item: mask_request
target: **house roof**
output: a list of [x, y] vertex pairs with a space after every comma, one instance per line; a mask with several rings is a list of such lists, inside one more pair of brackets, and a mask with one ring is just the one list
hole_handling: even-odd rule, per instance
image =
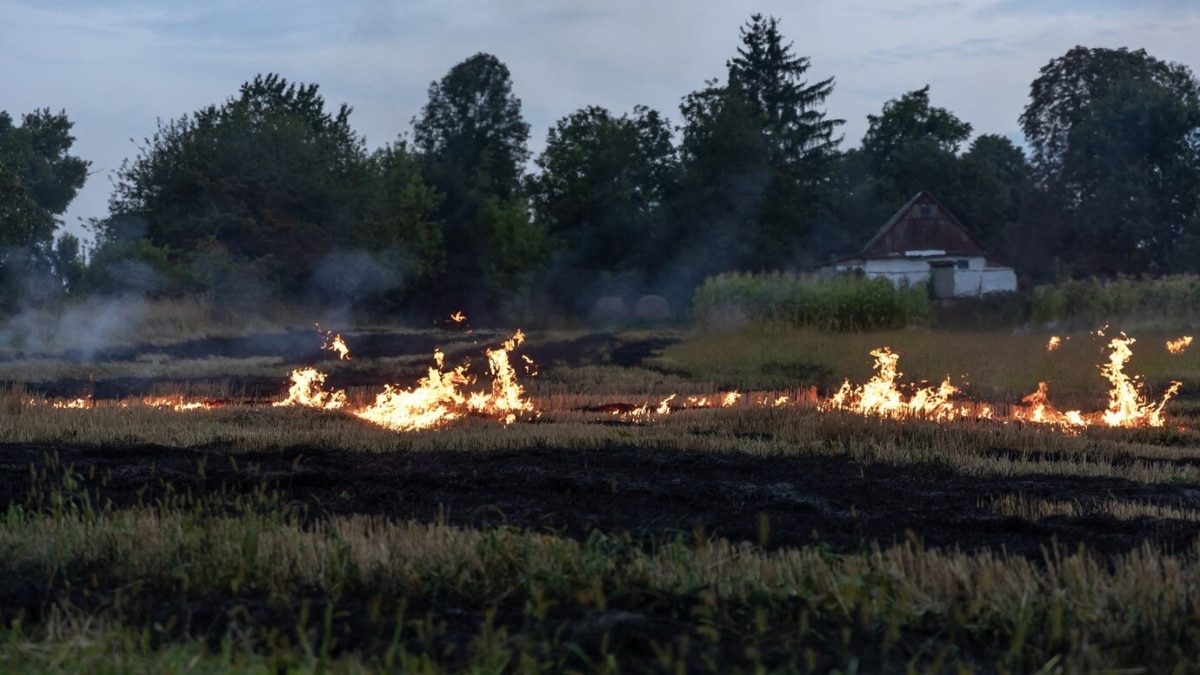
[[944, 251], [946, 255], [987, 255], [986, 250], [965, 228], [959, 220], [939, 201], [926, 191], [920, 191], [891, 217], [867, 243], [860, 252], [847, 258], [877, 258], [903, 256], [909, 251]]

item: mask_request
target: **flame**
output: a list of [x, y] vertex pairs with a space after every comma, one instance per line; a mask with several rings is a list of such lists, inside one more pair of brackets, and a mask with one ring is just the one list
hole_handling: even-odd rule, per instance
[[449, 316], [449, 321], [456, 323], [461, 323], [465, 321], [466, 317], [462, 311], [456, 311]]
[[534, 411], [534, 406], [524, 395], [524, 389], [516, 380], [516, 374], [508, 355], [525, 340], [524, 334], [519, 330], [500, 347], [486, 351], [492, 383], [491, 391], [466, 394], [460, 388], [474, 384], [475, 379], [467, 374], [465, 365], [447, 371], [443, 370], [445, 356], [439, 351], [435, 351], [435, 367], [431, 367], [414, 389], [404, 390], [388, 385], [376, 398], [372, 405], [352, 414], [391, 430], [406, 431], [438, 427], [469, 413], [497, 417], [506, 424], [514, 423], [520, 414]]
[[349, 349], [339, 333], [335, 335], [330, 332], [326, 336], [326, 342], [322, 345], [322, 349], [336, 352], [339, 356], [339, 360], [350, 360]]
[[1022, 402], [1029, 406], [1025, 409], [1017, 409], [1013, 411], [1013, 418], [1033, 423], [1058, 425], [1065, 427], [1086, 427], [1089, 423], [1077, 409], [1063, 413], [1057, 410], [1048, 400], [1048, 388], [1046, 382], [1038, 382], [1038, 390], [1022, 398]]
[[1109, 394], [1109, 407], [1103, 414], [1103, 421], [1110, 426], [1122, 426], [1127, 427], [1142, 426], [1163, 427], [1162, 411], [1165, 405], [1177, 392], [1182, 383], [1177, 381], [1171, 383], [1161, 400], [1156, 404], [1147, 401], [1141, 392], [1141, 382], [1136, 378], [1132, 378], [1124, 373], [1124, 366], [1132, 355], [1131, 345], [1136, 339], [1123, 335], [1119, 338], [1113, 338], [1109, 345], [1111, 350], [1108, 363], [1100, 366], [1101, 374], [1113, 384]]
[[210, 403], [201, 401], [186, 401], [182, 395], [172, 395], [170, 396], [148, 397], [142, 398], [142, 404], [150, 407], [163, 408], [170, 408], [177, 412], [196, 410], [208, 410], [217, 407]]
[[76, 398], [77, 399], [54, 401], [51, 405], [52, 407], [62, 409], [83, 409], [93, 407], [93, 403], [90, 399]]
[[1050, 336], [1047, 346], [1047, 351], [1053, 351], [1059, 347], [1061, 343], [1061, 338], [1058, 336]]
[[460, 385], [470, 385], [473, 381], [466, 373], [466, 366], [461, 366], [449, 371], [443, 371], [444, 356], [439, 349], [434, 354], [435, 364], [413, 389], [404, 390], [388, 384], [377, 396], [373, 404], [352, 414], [382, 427], [398, 431], [409, 431], [436, 427], [459, 418], [463, 413], [457, 409], [466, 405], [467, 399], [459, 389]]
[[1183, 336], [1174, 340], [1168, 340], [1166, 343], [1166, 347], [1169, 352], [1174, 355], [1182, 354], [1193, 341], [1193, 336]]
[[1100, 365], [1101, 374], [1111, 383], [1106, 411], [1086, 415], [1077, 410], [1060, 413], [1048, 401], [1046, 382], [1039, 382], [1038, 390], [1022, 399], [1029, 407], [1014, 411], [1014, 417], [1024, 421], [1080, 428], [1094, 424], [1101, 424], [1111, 427], [1160, 427], [1164, 425], [1163, 410], [1167, 402], [1177, 393], [1181, 383], [1176, 381], [1171, 384], [1157, 403], [1148, 401], [1141, 391], [1141, 380], [1126, 374], [1124, 369], [1132, 354], [1131, 346], [1136, 340], [1123, 334], [1122, 337], [1112, 339], [1109, 344], [1110, 351], [1107, 363]]
[[342, 408], [346, 402], [345, 392], [340, 390], [331, 392], [323, 389], [326, 375], [310, 367], [293, 370], [291, 374], [292, 383], [289, 389], [287, 398], [273, 403], [273, 407], [294, 406], [304, 406], [330, 410]]
[[959, 391], [950, 382], [948, 377], [937, 387], [917, 388], [908, 398], [894, 384], [901, 374], [895, 369], [900, 356], [885, 346], [870, 352], [876, 361], [874, 365], [875, 375], [863, 386], [854, 389], [847, 379], [835, 395], [819, 407], [823, 410], [836, 409], [848, 410], [862, 414], [891, 418], [917, 417], [938, 420], [947, 420], [966, 415], [969, 411], [954, 405], [949, 398]]

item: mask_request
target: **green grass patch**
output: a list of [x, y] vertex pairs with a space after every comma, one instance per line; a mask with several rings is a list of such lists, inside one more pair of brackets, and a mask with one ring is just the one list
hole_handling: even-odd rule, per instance
[[832, 277], [782, 272], [763, 274], [725, 274], [708, 278], [695, 292], [693, 299], [693, 317], [700, 324], [717, 326], [766, 321], [833, 331], [856, 331], [893, 329], [926, 322], [930, 314], [930, 304], [923, 286], [897, 288], [883, 278], [871, 279], [842, 275]]

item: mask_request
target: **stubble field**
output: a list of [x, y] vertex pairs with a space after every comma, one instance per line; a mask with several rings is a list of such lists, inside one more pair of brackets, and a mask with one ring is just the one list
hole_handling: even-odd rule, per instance
[[[396, 432], [341, 411], [270, 405], [285, 397], [292, 368], [316, 365], [353, 406], [365, 405], [385, 383], [409, 387], [427, 372], [435, 348], [487, 381], [482, 354], [510, 334], [444, 326], [428, 330], [343, 328], [352, 361], [321, 349], [321, 334], [307, 329], [161, 338], [102, 346], [10, 349], [1, 356], [0, 379], [11, 383], [0, 399], [0, 638], [5, 671], [225, 672], [332, 671], [831, 672], [1013, 672], [1200, 668], [1200, 411], [1200, 360], [1164, 353], [1161, 335], [1139, 336], [1130, 370], [1145, 374], [1149, 393], [1183, 382], [1161, 428], [1071, 430], [1004, 419], [894, 420], [818, 408], [846, 376], [859, 383], [871, 375], [870, 348], [890, 344], [908, 381], [952, 379], [964, 389], [957, 397], [1006, 411], [1044, 379], [1061, 405], [1103, 409], [1106, 383], [1096, 374], [1103, 344], [1082, 333], [1047, 354], [1046, 336], [919, 332], [841, 336], [762, 328], [711, 334], [669, 329], [606, 333], [532, 332], [518, 351], [537, 363], [537, 375], [518, 374], [532, 408], [511, 424], [471, 413], [432, 430]], [[206, 403], [207, 409], [178, 411], [144, 403], [162, 395]], [[734, 389], [741, 395], [725, 408], [718, 401]], [[53, 407], [79, 398], [82, 408]]]

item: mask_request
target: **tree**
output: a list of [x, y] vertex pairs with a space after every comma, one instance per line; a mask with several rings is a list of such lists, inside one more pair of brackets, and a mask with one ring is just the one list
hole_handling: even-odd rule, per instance
[[1030, 188], [1029, 167], [1023, 150], [1006, 137], [992, 134], [984, 134], [975, 138], [960, 162], [960, 177], [961, 195], [956, 212], [972, 234], [982, 241], [989, 250], [1006, 252], [1011, 260], [1018, 263], [1025, 258], [1025, 250], [1018, 250], [1019, 230]]
[[741, 30], [741, 45], [727, 65], [729, 81], [723, 86], [712, 80], [705, 89], [686, 96], [681, 107], [684, 120], [681, 154], [684, 170], [679, 212], [680, 228], [689, 231], [684, 237], [682, 266], [704, 274], [732, 269], [759, 269], [794, 264], [805, 247], [816, 212], [828, 196], [828, 172], [841, 139], [833, 135], [842, 121], [828, 118], [820, 107], [833, 90], [832, 77], [809, 85], [804, 77], [810, 66], [809, 58], [795, 56], [779, 31], [777, 19], [755, 14]]
[[868, 115], [868, 128], [862, 140], [862, 152], [877, 183], [879, 201], [894, 210], [922, 189], [930, 191], [944, 201], [950, 194], [960, 192], [956, 182], [959, 178], [958, 153], [960, 147], [970, 136], [973, 127], [944, 108], [931, 106], [928, 85], [886, 102], [880, 115]]
[[110, 215], [99, 227], [98, 238], [102, 246], [143, 238], [163, 251], [171, 262], [205, 261], [192, 281], [203, 289], [211, 275], [211, 261], [221, 260], [246, 272], [252, 283], [265, 283], [296, 298], [308, 292], [312, 271], [331, 251], [377, 241], [363, 228], [373, 222], [365, 211], [370, 169], [362, 138], [349, 127], [350, 107], [343, 105], [330, 114], [316, 84], [294, 84], [274, 73], [243, 83], [237, 96], [159, 126], [155, 134], [140, 147], [136, 160], [123, 162], [110, 203]]
[[454, 309], [469, 311], [479, 320], [485, 320], [519, 290], [512, 285], [527, 277], [521, 273], [538, 262], [529, 252], [545, 250], [544, 241], [512, 242], [511, 236], [544, 238], [544, 233], [527, 223], [517, 225], [513, 219], [530, 219], [522, 190], [529, 126], [521, 116], [521, 102], [512, 92], [509, 70], [494, 55], [479, 53], [452, 67], [442, 79], [429, 85], [429, 100], [414, 123], [414, 141], [422, 156], [423, 169], [432, 186], [445, 196], [436, 217], [444, 223], [444, 236], [448, 245], [446, 265], [436, 283], [440, 292], [427, 309], [437, 313]]
[[1076, 47], [1045, 65], [1031, 86], [1030, 100], [1020, 119], [1032, 151], [1035, 184], [1057, 208], [1048, 218], [1066, 223], [1055, 243], [1075, 275], [1162, 273], [1193, 263], [1180, 259], [1175, 252], [1196, 237], [1195, 228], [1200, 210], [1200, 85], [1186, 65], [1163, 62], [1139, 50]]
[[661, 239], [667, 205], [676, 190], [678, 159], [669, 123], [658, 112], [638, 105], [631, 115], [614, 116], [603, 107], [589, 106], [561, 119], [549, 132], [545, 150], [534, 160], [541, 172], [527, 181], [536, 221], [545, 226], [551, 239], [554, 253], [546, 285], [561, 305], [584, 311], [593, 296], [610, 293], [646, 291], [645, 283], [651, 268], [661, 260]]
[[54, 232], [61, 223], [59, 216], [64, 212], [86, 180], [89, 163], [69, 153], [75, 139], [70, 132], [72, 125], [64, 112], [53, 114], [46, 108], [22, 116], [21, 124], [17, 126], [6, 112], [0, 111], [0, 272], [4, 307], [11, 310], [20, 303], [50, 300], [62, 293], [65, 282], [64, 271], [54, 265]]

